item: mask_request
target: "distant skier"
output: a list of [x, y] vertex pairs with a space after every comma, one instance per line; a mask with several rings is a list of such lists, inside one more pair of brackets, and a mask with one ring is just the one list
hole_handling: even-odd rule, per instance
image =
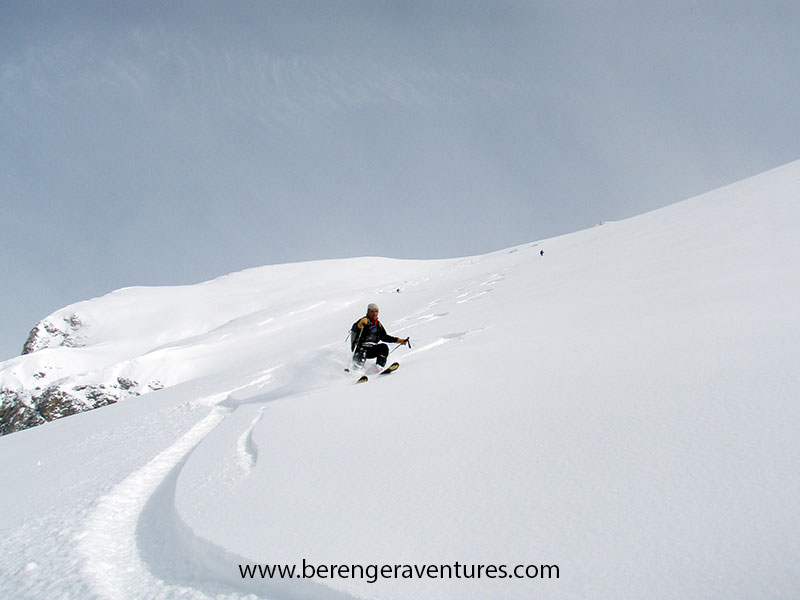
[[544, 254], [543, 248], [541, 251], [540, 249], [540, 256], [543, 256]]
[[351, 340], [351, 351], [353, 351], [353, 364], [363, 366], [367, 359], [376, 358], [377, 366], [385, 367], [389, 351], [388, 345], [379, 342], [399, 343], [403, 345], [407, 344], [407, 338], [400, 338], [388, 335], [384, 327], [378, 319], [379, 308], [376, 304], [370, 303], [367, 308], [367, 315], [352, 325], [350, 334]]

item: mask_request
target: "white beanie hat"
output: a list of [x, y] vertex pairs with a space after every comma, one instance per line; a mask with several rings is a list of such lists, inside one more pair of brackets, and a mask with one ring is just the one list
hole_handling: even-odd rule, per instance
[[368, 313], [370, 310], [378, 310], [379, 308], [377, 304], [375, 303], [370, 303], [371, 304], [368, 304], [367, 309]]

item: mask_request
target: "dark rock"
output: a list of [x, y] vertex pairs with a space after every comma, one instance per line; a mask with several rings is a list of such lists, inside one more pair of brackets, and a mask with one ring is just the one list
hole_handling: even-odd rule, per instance
[[30, 354], [44, 348], [64, 346], [65, 347], [78, 347], [81, 345], [75, 334], [84, 324], [83, 322], [77, 315], [73, 314], [63, 318], [63, 326], [57, 325], [48, 319], [41, 320], [31, 331], [23, 347], [22, 355]]
[[[116, 403], [127, 398], [140, 395], [137, 390], [138, 382], [120, 377], [114, 384], [79, 384], [68, 388], [66, 383], [52, 385], [45, 388], [38, 388], [31, 390], [14, 390], [4, 389], [0, 390], [0, 435], [4, 435], [48, 422], [56, 419]], [[159, 381], [148, 382], [147, 387], [151, 390], [162, 389], [163, 385]]]
[[117, 381], [121, 389], [128, 390], [135, 386], [136, 382], [132, 381], [129, 379], [121, 377], [117, 377]]

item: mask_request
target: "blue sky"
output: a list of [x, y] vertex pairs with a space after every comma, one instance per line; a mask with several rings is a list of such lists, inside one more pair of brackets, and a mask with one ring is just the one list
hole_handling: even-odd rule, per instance
[[800, 158], [800, 69], [800, 10], [795, 3], [407, 1], [369, 2], [0, 2], [0, 200], [2, 204], [0, 360], [18, 354], [32, 325], [57, 308], [126, 286], [187, 284], [261, 264], [362, 255], [431, 258], [476, 254], [569, 232], [648, 211]]

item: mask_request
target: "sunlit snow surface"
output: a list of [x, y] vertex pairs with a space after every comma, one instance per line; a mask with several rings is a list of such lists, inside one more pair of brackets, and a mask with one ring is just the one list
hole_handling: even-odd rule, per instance
[[[403, 261], [374, 258], [323, 261], [253, 269], [194, 286], [126, 289], [58, 311], [82, 316], [86, 346], [45, 350], [0, 364], [0, 371], [25, 386], [44, 365], [65, 377], [121, 376], [162, 382], [166, 389], [0, 438], [0, 596], [7, 598], [632, 598], [798, 598], [800, 588], [800, 368], [796, 359], [800, 322], [800, 163], [794, 163], [743, 182], [639, 217], [482, 256], [436, 261]], [[393, 579], [241, 580], [239, 563], [319, 564], [558, 564], [560, 579]], [[358, 385], [342, 371], [349, 359], [347, 330], [373, 300], [390, 334], [410, 336], [413, 346], [392, 353], [403, 365], [396, 374]]]

